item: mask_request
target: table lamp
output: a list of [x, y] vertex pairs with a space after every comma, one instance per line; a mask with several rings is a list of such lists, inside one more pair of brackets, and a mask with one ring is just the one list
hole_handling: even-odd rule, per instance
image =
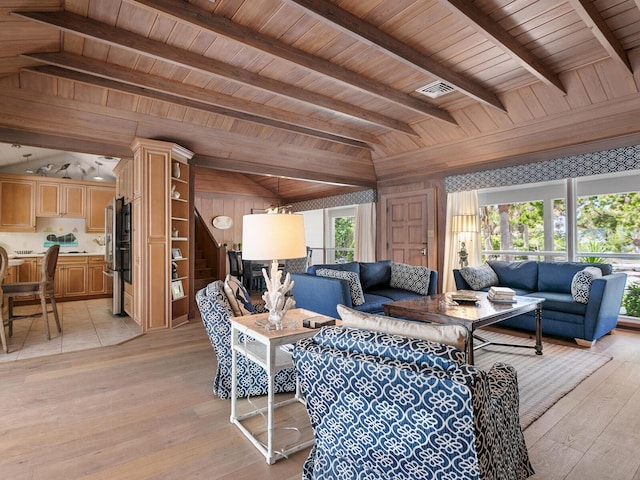
[[295, 306], [295, 300], [291, 297], [286, 298], [286, 293], [292, 289], [294, 282], [289, 278], [291, 274], [287, 273], [284, 282], [281, 281], [282, 272], [278, 270], [278, 259], [289, 259], [306, 257], [306, 246], [303, 216], [299, 214], [284, 213], [248, 214], [243, 217], [242, 252], [243, 259], [254, 260], [271, 261], [270, 278], [263, 267], [262, 272], [267, 286], [267, 290], [262, 297], [269, 312], [269, 325], [278, 330], [282, 329], [282, 320], [287, 311]]

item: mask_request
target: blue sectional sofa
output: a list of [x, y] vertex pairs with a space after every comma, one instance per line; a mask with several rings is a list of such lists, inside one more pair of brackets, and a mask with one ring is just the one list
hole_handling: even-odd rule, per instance
[[[546, 299], [542, 305], [542, 332], [546, 334], [574, 338], [579, 345], [592, 346], [597, 339], [610, 332], [616, 327], [626, 280], [626, 273], [612, 273], [612, 265], [571, 262], [505, 261], [488, 261], [482, 267], [490, 266], [498, 278], [495, 285], [509, 287], [516, 291], [517, 295], [532, 296]], [[577, 273], [583, 270], [587, 267], [596, 267], [601, 270], [602, 276], [593, 278], [584, 303], [576, 301], [572, 292], [572, 283]], [[535, 331], [534, 311], [502, 322], [502, 325]], [[454, 277], [457, 289], [472, 290], [459, 269], [454, 269]], [[487, 291], [491, 286], [485, 286], [479, 290]]]
[[[313, 265], [303, 274], [291, 274], [291, 278], [295, 282], [292, 293], [299, 308], [303, 308], [336, 318], [338, 318], [336, 307], [340, 304], [366, 313], [382, 313], [384, 303], [425, 295], [435, 294], [437, 285], [437, 271], [423, 267], [394, 263], [390, 259], [374, 262], [352, 262], [341, 264], [327, 264]], [[354, 272], [362, 290], [364, 303], [358, 305], [353, 302], [353, 293], [347, 279], [326, 277], [317, 275], [318, 271], [327, 269], [342, 272]]]

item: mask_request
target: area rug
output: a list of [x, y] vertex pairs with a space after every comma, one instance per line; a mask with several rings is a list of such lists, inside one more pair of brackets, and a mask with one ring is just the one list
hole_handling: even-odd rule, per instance
[[[496, 362], [503, 362], [515, 366], [518, 376], [518, 384], [520, 396], [520, 422], [523, 429], [527, 427], [559, 400], [601, 367], [610, 361], [612, 357], [601, 355], [579, 347], [563, 346], [543, 341], [543, 355], [538, 357], [533, 349], [525, 349], [492, 345], [475, 351], [475, 365], [486, 371]], [[534, 343], [536, 339], [512, 336], [490, 331], [482, 330], [479, 335], [488, 340], [497, 342], [530, 345]]]

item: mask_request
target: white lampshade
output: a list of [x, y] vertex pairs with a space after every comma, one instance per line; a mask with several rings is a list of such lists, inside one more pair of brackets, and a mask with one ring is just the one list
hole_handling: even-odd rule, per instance
[[478, 220], [477, 215], [453, 215], [452, 218], [452, 231], [459, 233], [467, 232], [474, 233], [478, 232]]
[[244, 215], [243, 220], [242, 249], [242, 258], [248, 260], [280, 260], [306, 257], [306, 245], [304, 227], [304, 217], [299, 214], [260, 214]]

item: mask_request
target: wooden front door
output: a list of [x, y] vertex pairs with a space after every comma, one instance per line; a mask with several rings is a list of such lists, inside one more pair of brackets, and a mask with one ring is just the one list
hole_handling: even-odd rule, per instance
[[437, 252], [435, 224], [436, 217], [435, 194], [433, 188], [424, 191], [390, 195], [385, 198], [386, 220], [386, 258], [393, 260], [394, 262], [426, 266], [432, 269], [437, 269]]

